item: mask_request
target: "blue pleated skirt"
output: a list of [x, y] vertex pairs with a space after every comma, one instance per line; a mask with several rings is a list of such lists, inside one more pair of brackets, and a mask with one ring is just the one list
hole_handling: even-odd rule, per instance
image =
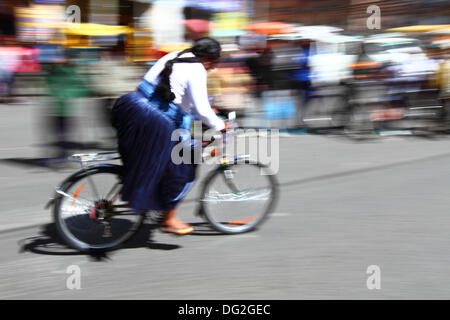
[[171, 159], [172, 148], [180, 141], [171, 141], [172, 132], [180, 127], [190, 130], [191, 120], [190, 115], [183, 112], [176, 104], [164, 102], [154, 90], [154, 86], [143, 80], [135, 92], [123, 95], [115, 103], [112, 110], [112, 125], [117, 131], [119, 152], [122, 158], [124, 170], [123, 179], [122, 200], [127, 201], [131, 207], [137, 212], [144, 210], [152, 210], [165, 211], [173, 209], [185, 195], [191, 186], [195, 178], [195, 164], [174, 164]]

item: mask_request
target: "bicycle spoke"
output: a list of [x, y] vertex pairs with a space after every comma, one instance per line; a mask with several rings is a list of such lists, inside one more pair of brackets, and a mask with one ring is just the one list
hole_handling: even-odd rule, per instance
[[[72, 247], [84, 251], [90, 249], [97, 249], [104, 250], [114, 248], [128, 239], [142, 223], [144, 219], [143, 215], [136, 214], [128, 204], [117, 201], [117, 205], [111, 205], [120, 195], [121, 183], [117, 181], [121, 171], [119, 166], [107, 167], [94, 167], [81, 171], [79, 175], [75, 175], [56, 192], [63, 197], [57, 199], [55, 206], [55, 215], [59, 233]], [[106, 195], [107, 199], [101, 197]]]
[[268, 175], [264, 175], [260, 174], [260, 170], [265, 167], [255, 164], [236, 164], [218, 172], [209, 179], [205, 187], [203, 195], [201, 199], [203, 212], [206, 218], [216, 230], [226, 233], [240, 233], [252, 230], [258, 226], [272, 209], [272, 205], [276, 195], [274, 178]]
[[229, 193], [209, 192], [206, 196], [202, 201], [255, 201], [268, 200], [271, 194], [271, 190], [262, 189], [266, 191], [262, 193], [254, 192], [257, 190], [252, 190], [242, 191], [238, 193]]
[[116, 190], [120, 185], [120, 184], [118, 181], [110, 190], [105, 197], [106, 200], [109, 200], [109, 198], [113, 193], [114, 195], [113, 197], [114, 201], [111, 202], [114, 202], [115, 200], [115, 198], [118, 194], [118, 192], [116, 193], [114, 193]]
[[101, 198], [93, 181], [90, 175], [89, 176], [88, 174], [87, 179], [91, 186], [94, 192], [95, 198], [97, 199], [101, 199]]
[[[94, 202], [93, 200], [89, 200], [79, 196], [78, 194], [76, 198], [71, 195], [66, 193], [61, 190], [59, 190], [55, 191], [59, 194], [63, 195], [63, 196], [72, 200], [72, 204], [73, 203], [75, 202], [81, 205], [88, 206], [92, 205], [93, 201]], [[85, 202], [85, 203], [83, 202], [84, 200]]]

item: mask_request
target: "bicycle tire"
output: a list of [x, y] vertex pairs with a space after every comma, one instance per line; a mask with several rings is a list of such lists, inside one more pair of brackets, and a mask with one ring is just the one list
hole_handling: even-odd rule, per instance
[[264, 176], [267, 177], [270, 188], [270, 198], [268, 203], [256, 219], [248, 224], [242, 223], [239, 227], [232, 226], [230, 222], [219, 221], [211, 210], [208, 209], [206, 203], [208, 191], [215, 178], [219, 175], [224, 175], [226, 171], [238, 165], [254, 166], [260, 170], [264, 170], [268, 173], [270, 173], [267, 166], [256, 161], [246, 160], [242, 164], [235, 159], [233, 162], [225, 165], [221, 165], [214, 170], [205, 178], [203, 187], [201, 192], [200, 203], [200, 214], [210, 225], [214, 229], [219, 232], [226, 234], [238, 234], [253, 231], [262, 225], [266, 220], [275, 207], [278, 197], [278, 184], [274, 174], [269, 174]]
[[[53, 216], [57, 231], [61, 238], [72, 248], [82, 252], [95, 251], [110, 251], [118, 248], [131, 238], [136, 233], [143, 223], [145, 219], [145, 214], [136, 215], [136, 222], [132, 224], [128, 231], [125, 232], [124, 235], [110, 243], [106, 242], [102, 244], [89, 244], [77, 238], [68, 228], [63, 220], [61, 207], [62, 203], [66, 197], [62, 195], [58, 194], [55, 200], [53, 210]], [[88, 167], [78, 171], [73, 174], [60, 184], [59, 189], [60, 190], [65, 193], [73, 186], [82, 179], [101, 174], [108, 174], [117, 177], [120, 181], [122, 166], [109, 164], [100, 164]]]

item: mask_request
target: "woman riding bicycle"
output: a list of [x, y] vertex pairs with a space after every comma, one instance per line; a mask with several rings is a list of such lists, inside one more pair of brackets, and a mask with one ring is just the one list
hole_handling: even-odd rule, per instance
[[216, 116], [209, 103], [207, 91], [207, 70], [214, 68], [220, 57], [221, 49], [220, 45], [215, 39], [203, 38], [196, 41], [193, 47], [179, 52], [172, 52], [161, 58], [147, 73], [135, 92], [124, 95], [117, 100], [112, 109], [112, 123], [118, 133], [118, 146], [123, 162], [123, 181], [122, 198], [138, 213], [148, 210], [164, 211], [164, 217], [161, 230], [181, 235], [191, 233], [194, 229], [177, 217], [175, 208], [191, 187], [195, 178], [195, 165], [186, 163], [174, 164], [171, 159], [172, 148], [179, 142], [171, 140], [172, 132], [180, 128], [190, 130], [192, 120], [191, 111], [207, 126], [218, 131], [225, 131], [225, 123]]

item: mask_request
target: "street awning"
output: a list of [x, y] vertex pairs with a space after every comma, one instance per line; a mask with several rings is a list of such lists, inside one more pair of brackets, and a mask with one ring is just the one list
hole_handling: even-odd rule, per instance
[[427, 32], [436, 31], [444, 29], [449, 29], [450, 25], [416, 25], [414, 26], [409, 26], [393, 28], [388, 29], [385, 31], [392, 32], [415, 33], [422, 33]]
[[115, 36], [123, 34], [128, 34], [133, 32], [132, 28], [125, 26], [110, 25], [106, 25], [90, 23], [80, 23], [78, 24], [74, 23], [72, 24], [66, 24], [62, 27], [65, 34], [72, 35], [97, 36]]
[[286, 23], [280, 22], [263, 22], [259, 23], [256, 23], [247, 25], [245, 28], [250, 31], [261, 34], [273, 35], [274, 34], [282, 34], [295, 32], [297, 30], [291, 25]]
[[157, 48], [158, 51], [167, 53], [175, 51], [181, 51], [190, 47], [192, 45], [188, 43], [167, 43], [169, 44], [165, 44], [158, 47]]

